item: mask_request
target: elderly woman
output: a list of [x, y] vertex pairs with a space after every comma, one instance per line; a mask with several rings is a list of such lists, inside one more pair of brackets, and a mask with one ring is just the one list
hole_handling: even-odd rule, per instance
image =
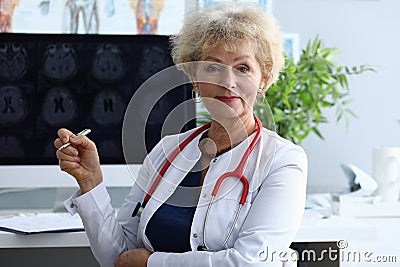
[[[277, 23], [270, 15], [251, 7], [239, 8], [228, 6], [197, 11], [188, 16], [180, 33], [172, 38], [172, 53], [175, 61], [190, 77], [197, 100], [202, 100], [212, 117], [211, 123], [184, 133], [163, 138], [146, 157], [140, 170], [135, 184], [115, 218], [103, 180], [95, 144], [86, 137], [74, 135], [66, 129], [60, 129], [55, 144], [57, 148], [69, 141], [73, 145], [56, 153], [62, 169], [75, 177], [81, 190], [65, 202], [71, 213], [78, 212], [82, 219], [94, 254], [102, 266], [233, 266], [283, 266], [277, 255], [288, 248], [294, 237], [302, 217], [304, 207], [307, 171], [307, 159], [303, 149], [282, 138], [275, 133], [264, 128], [253, 114], [252, 108], [258, 94], [263, 94], [276, 79], [283, 66], [282, 38]], [[173, 156], [178, 141], [186, 144]], [[168, 169], [163, 168], [166, 161], [171, 163]], [[215, 183], [220, 187], [214, 190]]]

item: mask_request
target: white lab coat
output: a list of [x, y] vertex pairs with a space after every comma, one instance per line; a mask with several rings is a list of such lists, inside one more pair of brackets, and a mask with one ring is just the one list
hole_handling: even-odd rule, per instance
[[[148, 262], [148, 267], [209, 266], [283, 266], [278, 254], [288, 248], [294, 237], [302, 218], [305, 200], [307, 171], [307, 158], [304, 149], [263, 128], [261, 139], [249, 157], [244, 173], [249, 182], [249, 192], [245, 203], [242, 208], [236, 225], [225, 249], [215, 252], [197, 251], [197, 247], [203, 244], [203, 227], [205, 215], [215, 181], [224, 173], [235, 169], [255, 134], [252, 135], [236, 147], [216, 158], [211, 164], [206, 175], [192, 224], [190, 237], [191, 251], [183, 253], [152, 252]], [[153, 249], [145, 234], [145, 228], [154, 213], [173, 193], [175, 189], [201, 156], [198, 145], [199, 135], [179, 154], [165, 174], [152, 197], [143, 211], [140, 218], [131, 216], [137, 202], [142, 202], [145, 195], [144, 191], [149, 189], [157, 172], [164, 163], [168, 154], [187, 136], [194, 130], [184, 133], [163, 138], [148, 155], [139, 171], [136, 181], [120, 210], [116, 219], [106, 188], [103, 183], [81, 196], [79, 191], [64, 203], [71, 214], [78, 212], [83, 222], [94, 255], [102, 266], [113, 266], [115, 260], [123, 251], [143, 247], [153, 252]], [[241, 194], [242, 186], [236, 178], [230, 178], [222, 184], [211, 210], [207, 227], [206, 243], [211, 249], [219, 247], [223, 242], [232, 223]]]

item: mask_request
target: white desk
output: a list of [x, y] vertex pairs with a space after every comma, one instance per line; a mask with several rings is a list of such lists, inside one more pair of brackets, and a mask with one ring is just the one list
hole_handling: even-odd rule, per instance
[[[294, 242], [335, 242], [341, 240], [373, 240], [377, 238], [377, 227], [367, 224], [355, 219], [347, 219], [336, 216], [333, 216], [329, 219], [311, 220], [304, 219], [296, 236]], [[18, 248], [41, 247], [85, 247], [89, 245], [85, 232], [57, 233], [51, 233], [27, 235], [21, 235], [0, 231], [0, 248]]]
[[[397, 228], [400, 223], [400, 218], [385, 218], [353, 219], [333, 216], [328, 219], [304, 219], [294, 240], [295, 245], [305, 243], [309, 244], [322, 245], [323, 250], [325, 248], [324, 243], [336, 250], [335, 243], [340, 240], [346, 240], [349, 245], [348, 251], [369, 251], [374, 253], [374, 255], [396, 255], [397, 263], [386, 263], [385, 266], [392, 267], [398, 266], [400, 259], [399, 253], [395, 251], [397, 249], [398, 237]], [[50, 261], [40, 266], [53, 266], [51, 262], [56, 262], [60, 256], [73, 254], [86, 259], [86, 263], [80, 266], [90, 267], [92, 266], [97, 267], [98, 265], [91, 254], [89, 248], [89, 243], [85, 232], [55, 233], [38, 234], [30, 235], [19, 235], [0, 231], [0, 252], [5, 248], [8, 253], [12, 251], [17, 256], [23, 254], [29, 258], [39, 257], [44, 258], [52, 257], [56, 260]], [[366, 263], [362, 262], [339, 261], [341, 262], [328, 266], [353, 267], [364, 267]], [[379, 263], [368, 263], [368, 267], [377, 267], [382, 265]], [[322, 266], [327, 267], [326, 263], [318, 263], [320, 264], [311, 266]], [[39, 252], [32, 252], [33, 249], [44, 250]], [[34, 256], [26, 255], [30, 253], [34, 253]]]
[[0, 231], [0, 248], [24, 248], [57, 247], [88, 247], [89, 243], [85, 232], [56, 233], [48, 233], [29, 235], [22, 235], [16, 234]]
[[367, 223], [361, 219], [344, 218], [336, 215], [334, 215], [327, 219], [311, 220], [303, 219], [294, 241], [297, 242], [324, 242], [328, 241], [351, 240], [376, 240], [377, 236], [378, 230], [375, 226]]

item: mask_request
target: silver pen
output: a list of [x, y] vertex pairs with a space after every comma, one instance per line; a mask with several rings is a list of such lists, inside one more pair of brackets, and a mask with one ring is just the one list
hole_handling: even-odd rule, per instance
[[[77, 134], [75, 135], [78, 136], [85, 136], [91, 132], [91, 129], [85, 129], [83, 130]], [[58, 148], [58, 151], [60, 151], [65, 148], [71, 145], [71, 143], [69, 142], [63, 145]]]

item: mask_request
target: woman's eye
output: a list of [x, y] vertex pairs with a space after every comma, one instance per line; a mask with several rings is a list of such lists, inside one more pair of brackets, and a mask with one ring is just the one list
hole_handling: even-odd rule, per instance
[[240, 65], [237, 69], [242, 73], [248, 73], [249, 72], [249, 68], [248, 67], [244, 65]]
[[210, 65], [208, 66], [207, 66], [206, 70], [209, 72], [216, 72], [220, 70], [220, 67], [219, 67], [215, 65]]

